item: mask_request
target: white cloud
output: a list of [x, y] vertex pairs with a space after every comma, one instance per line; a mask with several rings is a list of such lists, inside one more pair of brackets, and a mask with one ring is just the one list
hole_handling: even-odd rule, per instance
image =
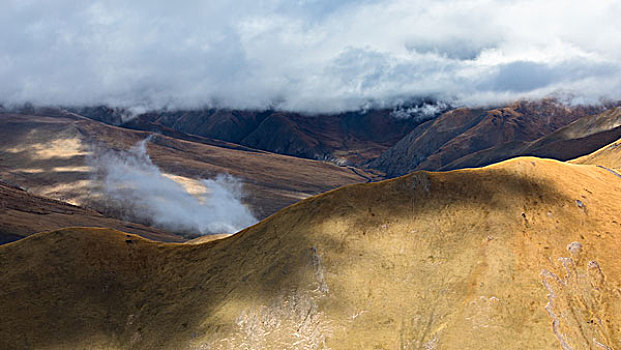
[[109, 207], [119, 212], [122, 217], [131, 221], [145, 222], [168, 230], [207, 234], [220, 233], [234, 233], [257, 222], [247, 207], [241, 203], [242, 185], [239, 180], [229, 175], [220, 174], [215, 178], [200, 181], [207, 193], [193, 195], [181, 185], [163, 174], [157, 166], [153, 164], [147, 152], [148, 139], [139, 143], [127, 151], [116, 152], [98, 149], [88, 160], [90, 166], [93, 170], [94, 183], [92, 196], [100, 198]]
[[239, 108], [260, 108], [268, 106], [305, 111], [332, 111], [357, 108], [371, 103], [389, 107], [409, 96], [435, 96], [452, 100], [453, 104], [491, 103], [522, 97], [540, 97], [560, 91], [578, 96], [583, 100], [594, 101], [601, 97], [621, 99], [621, 4], [613, 0], [580, 1], [576, 0], [524, 1], [492, 0], [382, 0], [372, 1], [284, 0], [190, 1], [178, 2], [138, 0], [129, 2], [120, 0], [80, 2], [66, 0], [48, 1], [9, 0], [0, 14], [0, 98], [4, 103], [77, 104], [104, 103], [134, 107], [194, 107], [209, 104]]

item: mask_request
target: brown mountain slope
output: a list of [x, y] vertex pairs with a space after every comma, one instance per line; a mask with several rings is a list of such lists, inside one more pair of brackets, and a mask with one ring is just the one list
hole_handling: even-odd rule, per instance
[[[104, 148], [119, 150], [126, 149], [153, 134], [111, 126], [82, 117], [70, 115], [53, 117], [10, 114], [0, 114], [0, 178], [29, 189], [32, 193], [81, 205], [90, 203], [91, 173], [86, 161], [94, 145]], [[190, 186], [198, 179], [211, 178], [221, 173], [228, 173], [241, 179], [247, 192], [244, 198], [258, 217], [262, 218], [301, 199], [342, 185], [367, 181], [373, 176], [361, 170], [339, 167], [329, 163], [291, 157], [251, 149], [232, 144], [212, 145], [196, 142], [191, 142], [160, 135], [152, 139], [148, 148], [150, 157], [165, 173]]]
[[615, 140], [621, 137], [621, 108], [617, 107], [598, 114], [585, 116], [537, 140], [529, 142], [511, 142], [469, 154], [443, 166], [440, 170], [461, 168], [485, 165], [513, 157], [525, 155], [557, 159], [563, 161], [575, 158], [597, 150]]
[[420, 172], [389, 181], [349, 186], [302, 201], [229, 238], [203, 244], [183, 245], [156, 243], [110, 230], [76, 229], [40, 234], [0, 247], [0, 348], [242, 349], [280, 348], [387, 349], [573, 349], [618, 348], [621, 335], [621, 264], [617, 256], [621, 245], [621, 225], [618, 214], [621, 210], [621, 180], [603, 168], [532, 158], [519, 158], [485, 168], [441, 173]]
[[375, 110], [364, 113], [357, 113], [353, 112], [333, 115], [308, 116], [283, 112], [276, 112], [267, 117], [255, 130], [244, 138], [240, 143], [246, 145], [279, 153], [305, 157], [315, 159], [327, 159], [338, 163], [359, 165], [378, 156], [409, 132], [418, 123], [411, 119], [401, 119], [390, 116], [390, 110]]
[[[221, 140], [238, 144], [262, 122], [269, 113], [263, 112], [243, 111], [221, 110], [212, 109], [208, 110], [185, 111], [171, 112], [151, 112], [139, 115], [127, 121], [116, 124], [133, 129], [159, 131], [173, 130], [184, 133], [188, 135], [194, 135]], [[86, 116], [91, 117], [92, 113], [85, 113]]]
[[583, 117], [543, 138], [536, 141], [523, 150], [524, 154], [530, 154], [542, 157], [553, 158], [561, 160], [566, 160], [578, 157], [590, 152], [597, 150], [614, 141], [621, 137], [621, 107], [615, 107], [602, 113]]
[[600, 112], [603, 107], [568, 107], [553, 100], [521, 101], [506, 107], [487, 110], [458, 109], [448, 112], [437, 118], [419, 126], [378, 158], [369, 164], [370, 166], [381, 170], [392, 176], [401, 175], [414, 170], [448, 170], [486, 165], [520, 155], [530, 154], [519, 151], [529, 142], [539, 139], [580, 118]]
[[90, 227], [101, 227], [112, 228], [140, 235], [151, 239], [170, 242], [183, 242], [184, 238], [166, 232], [136, 224], [121, 221], [106, 217], [97, 212], [54, 200], [33, 195], [22, 190], [0, 182], [0, 244], [17, 240], [37, 232], [55, 230], [62, 228], [79, 226]]
[[[391, 116], [392, 110], [374, 110], [366, 112], [353, 112], [324, 115], [302, 115], [298, 113], [278, 111], [248, 111], [209, 109], [193, 111], [153, 112], [140, 115], [124, 123], [118, 123], [125, 127], [141, 130], [159, 130], [165, 133], [175, 130], [186, 134], [218, 139], [276, 153], [321, 160], [327, 159], [339, 163], [360, 164], [378, 156], [404, 136], [418, 124], [413, 118], [395, 118]], [[84, 115], [90, 116], [96, 119], [102, 119], [97, 112], [85, 111]]]

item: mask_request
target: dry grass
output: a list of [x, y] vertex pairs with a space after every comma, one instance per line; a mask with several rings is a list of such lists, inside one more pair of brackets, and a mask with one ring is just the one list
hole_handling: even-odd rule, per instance
[[[231, 237], [201, 244], [163, 244], [110, 230], [70, 229], [36, 235], [0, 247], [0, 315], [0, 348], [58, 349], [77, 348], [162, 349], [317, 348], [350, 349], [559, 349], [565, 342], [570, 349], [619, 348], [621, 336], [621, 263], [617, 257], [621, 246], [621, 180], [603, 168], [530, 158], [515, 159], [485, 168], [441, 173], [420, 172], [380, 183], [347, 186], [298, 203]], [[581, 245], [579, 257], [567, 246], [574, 241]], [[563, 262], [572, 259], [575, 275]]]
[[590, 154], [576, 159], [570, 162], [578, 164], [589, 164], [602, 166], [611, 169], [616, 170], [617, 172], [621, 171], [621, 139], [620, 139]]

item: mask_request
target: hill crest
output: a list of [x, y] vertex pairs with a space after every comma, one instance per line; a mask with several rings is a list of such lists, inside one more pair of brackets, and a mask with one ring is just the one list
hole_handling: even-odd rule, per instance
[[[437, 173], [419, 172], [383, 182], [348, 186], [301, 201], [230, 237], [212, 242], [190, 245], [156, 243], [104, 230], [69, 230], [42, 234], [0, 247], [0, 263], [6, 288], [1, 295], [3, 345], [25, 344], [55, 348], [89, 346], [116, 348], [267, 348], [271, 347], [344, 348], [521, 348], [558, 349], [561, 340], [577, 348], [595, 346], [595, 341], [612, 347], [621, 332], [620, 296], [615, 292], [621, 284], [621, 265], [617, 259], [621, 226], [618, 219], [621, 180], [600, 167], [524, 157], [483, 168]], [[24, 318], [23, 308], [28, 308], [30, 317]], [[52, 312], [47, 305], [59, 305]]]

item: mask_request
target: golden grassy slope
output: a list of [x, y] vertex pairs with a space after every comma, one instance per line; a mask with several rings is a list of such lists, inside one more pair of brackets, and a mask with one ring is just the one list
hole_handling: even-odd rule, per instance
[[617, 171], [621, 170], [621, 139], [618, 140], [592, 153], [578, 158], [572, 161], [573, 163], [582, 164], [587, 164], [598, 165], [603, 166], [607, 168], [617, 170]]
[[275, 348], [392, 349], [554, 349], [597, 349], [599, 343], [614, 349], [621, 348], [621, 262], [618, 257], [621, 246], [621, 179], [596, 166], [576, 165], [528, 157], [515, 159], [485, 168], [438, 173], [419, 172], [389, 181], [349, 186], [304, 200], [229, 238], [201, 244], [164, 244], [110, 230], [71, 229], [35, 235], [0, 247], [0, 348], [245, 349]]

